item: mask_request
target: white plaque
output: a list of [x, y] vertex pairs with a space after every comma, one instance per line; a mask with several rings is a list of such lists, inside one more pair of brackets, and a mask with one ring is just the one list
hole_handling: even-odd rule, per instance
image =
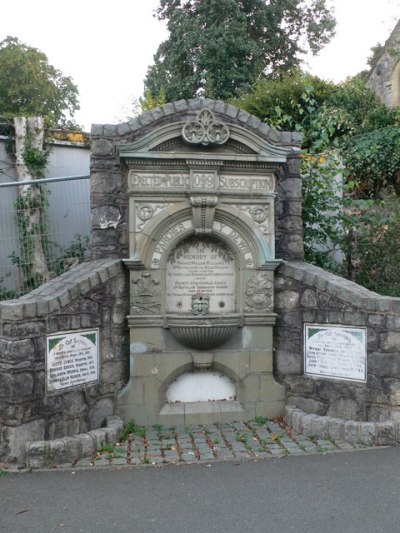
[[46, 391], [50, 393], [62, 389], [81, 385], [97, 381], [99, 377], [99, 359], [98, 340], [99, 338], [97, 329], [89, 331], [78, 331], [65, 333], [61, 333], [47, 336], [46, 371]]
[[366, 333], [366, 328], [357, 328], [342, 326], [305, 324], [304, 361], [304, 371], [305, 375], [337, 379], [361, 382], [366, 382], [367, 376]]
[[182, 241], [171, 253], [167, 262], [166, 275], [166, 311], [173, 313], [189, 313], [193, 311], [193, 302], [192, 298], [196, 295], [204, 295], [208, 300], [208, 313], [213, 314], [229, 313], [235, 311], [235, 260], [229, 248], [224, 244], [214, 239], [197, 237], [192, 237]]

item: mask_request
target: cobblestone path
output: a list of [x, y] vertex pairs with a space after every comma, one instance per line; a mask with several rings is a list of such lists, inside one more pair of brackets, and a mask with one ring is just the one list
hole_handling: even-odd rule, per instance
[[308, 437], [294, 432], [280, 420], [267, 421], [262, 419], [246, 423], [242, 422], [167, 428], [158, 425], [148, 428], [131, 424], [126, 427], [121, 442], [115, 445], [105, 444], [94, 457], [82, 459], [76, 462], [60, 465], [56, 468], [99, 467], [129, 465], [154, 465], [205, 462], [223, 460], [245, 460], [283, 457], [291, 455], [337, 452], [365, 448], [360, 445], [353, 445], [347, 442], [321, 439], [316, 436]]

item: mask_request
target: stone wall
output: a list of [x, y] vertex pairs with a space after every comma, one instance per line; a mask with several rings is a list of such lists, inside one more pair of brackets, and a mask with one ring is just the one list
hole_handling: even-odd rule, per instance
[[[286, 404], [295, 406], [305, 412], [350, 420], [381, 421], [393, 419], [400, 420], [400, 298], [381, 296], [342, 278], [326, 272], [317, 267], [300, 262], [289, 262], [278, 268], [275, 284], [277, 323], [274, 331], [275, 363], [275, 370], [281, 381], [285, 383], [287, 390]], [[367, 365], [368, 379], [366, 383], [309, 377], [303, 375], [303, 323], [320, 324], [334, 324], [363, 327], [367, 327]]]
[[[128, 334], [126, 323], [128, 296], [126, 273], [120, 260], [103, 260], [82, 264], [19, 299], [0, 303], [0, 458], [4, 461], [23, 461], [25, 441], [45, 440], [72, 435], [101, 427], [106, 417], [113, 414], [114, 394], [126, 383], [128, 371]], [[45, 392], [46, 335], [57, 332], [75, 331], [99, 328], [100, 348], [100, 375], [98, 383], [59, 391], [49, 394]]]
[[390, 35], [378, 60], [370, 72], [367, 80], [367, 84], [376, 94], [382, 103], [390, 107], [394, 107], [400, 105], [400, 63], [399, 59], [400, 43], [400, 20]]

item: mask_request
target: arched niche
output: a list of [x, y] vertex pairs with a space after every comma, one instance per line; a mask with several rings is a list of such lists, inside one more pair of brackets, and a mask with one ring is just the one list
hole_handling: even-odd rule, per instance
[[209, 235], [191, 235], [178, 242], [170, 252], [166, 261], [165, 276], [166, 280], [165, 289], [165, 309], [167, 313], [192, 313], [200, 316], [208, 314], [225, 314], [237, 311], [237, 285], [239, 281], [237, 277], [237, 262], [232, 249], [219, 239]]

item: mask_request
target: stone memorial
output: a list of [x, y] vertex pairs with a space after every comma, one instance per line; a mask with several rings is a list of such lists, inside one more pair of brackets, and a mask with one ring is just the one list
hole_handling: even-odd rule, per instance
[[366, 332], [365, 328], [354, 328], [331, 325], [320, 326], [315, 324], [311, 325], [305, 324], [304, 370], [306, 375], [352, 381], [366, 382], [367, 376], [366, 343]]
[[117, 413], [125, 420], [133, 419], [140, 423], [182, 424], [217, 421], [246, 420], [259, 416], [274, 416], [283, 413], [284, 389], [273, 378], [272, 328], [275, 322], [273, 285], [275, 268], [281, 263], [275, 256], [275, 187], [277, 175], [292, 148], [274, 145], [234, 121], [224, 122], [209, 109], [201, 109], [183, 120], [170, 122], [131, 143], [117, 144], [118, 157], [124, 162], [129, 195], [129, 257], [124, 260], [130, 274], [130, 381], [117, 397]]

